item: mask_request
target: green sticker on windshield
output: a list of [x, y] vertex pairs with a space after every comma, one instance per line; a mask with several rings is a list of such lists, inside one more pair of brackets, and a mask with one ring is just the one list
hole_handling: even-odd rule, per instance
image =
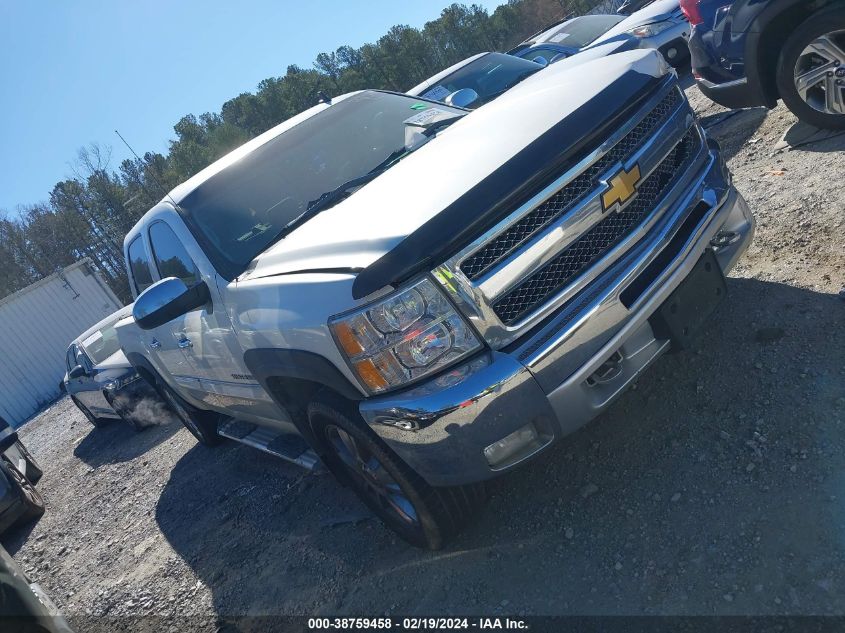
[[411, 109], [416, 110], [424, 110], [430, 107], [426, 104], [422, 103], [416, 103], [411, 106]]

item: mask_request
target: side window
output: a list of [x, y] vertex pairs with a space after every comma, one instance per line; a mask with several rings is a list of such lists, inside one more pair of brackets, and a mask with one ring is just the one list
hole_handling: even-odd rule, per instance
[[189, 287], [201, 280], [197, 269], [184, 247], [170, 227], [165, 222], [156, 222], [149, 229], [150, 240], [156, 265], [161, 278], [176, 277], [182, 279]]
[[66, 355], [66, 362], [68, 371], [72, 370], [77, 364], [76, 359], [76, 353], [77, 349], [75, 344], [72, 344], [68, 349]]
[[136, 292], [139, 294], [154, 283], [153, 282], [148, 260], [140, 235], [130, 243], [128, 250], [129, 264], [135, 285]]

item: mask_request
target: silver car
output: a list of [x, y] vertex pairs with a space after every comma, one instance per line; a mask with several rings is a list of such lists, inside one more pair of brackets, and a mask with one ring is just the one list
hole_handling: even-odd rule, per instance
[[[680, 9], [679, 0], [655, 0], [630, 15], [604, 14], [583, 15], [558, 22], [531, 36], [507, 53], [532, 61], [553, 63], [592, 50], [611, 54], [637, 48], [650, 48], [659, 50], [673, 67], [680, 67], [689, 61], [688, 41], [691, 28]], [[611, 48], [604, 48], [611, 43], [616, 45]]]
[[686, 18], [681, 11], [679, 0], [656, 0], [620, 21], [592, 43], [597, 44], [610, 41], [623, 36], [633, 36], [639, 39], [639, 47], [657, 49], [672, 66], [677, 68], [689, 62], [690, 56], [688, 45], [691, 28]]
[[[155, 390], [142, 379], [129, 362], [120, 347], [114, 327], [117, 321], [131, 314], [131, 305], [114, 313], [92, 327], [71, 343], [66, 352], [66, 374], [64, 378], [64, 387], [74, 403], [96, 428], [110, 420], [121, 419], [127, 422], [138, 432], [156, 422], [151, 417], [160, 410], [164, 411], [164, 406]], [[138, 407], [139, 403], [148, 403], [153, 406]]]

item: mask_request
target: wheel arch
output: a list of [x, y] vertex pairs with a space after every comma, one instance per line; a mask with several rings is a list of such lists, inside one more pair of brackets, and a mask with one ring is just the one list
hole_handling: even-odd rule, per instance
[[750, 86], [760, 95], [765, 105], [770, 108], [774, 108], [780, 96], [776, 82], [776, 71], [779, 57], [783, 42], [796, 27], [814, 14], [835, 6], [835, 0], [773, 0], [750, 23], [745, 45], [745, 56], [746, 72]]
[[289, 414], [293, 423], [302, 435], [315, 450], [319, 447], [307, 416], [307, 407], [319, 391], [327, 390], [351, 402], [356, 402], [362, 399], [362, 394], [337, 368], [333, 363], [323, 356], [309, 351], [267, 348], [248, 350], [244, 355], [244, 362], [254, 377], [279, 406]]
[[161, 391], [161, 385], [165, 382], [150, 361], [144, 356], [137, 352], [130, 352], [125, 355], [132, 366], [141, 377], [144, 380], [162, 397]]

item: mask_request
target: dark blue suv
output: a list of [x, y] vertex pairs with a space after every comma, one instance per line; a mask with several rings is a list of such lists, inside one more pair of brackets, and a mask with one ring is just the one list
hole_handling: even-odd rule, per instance
[[681, 7], [693, 27], [689, 43], [693, 73], [702, 92], [718, 103], [731, 108], [757, 106], [774, 107], [779, 99], [801, 120], [820, 128], [845, 130], [845, 0], [681, 0]]

